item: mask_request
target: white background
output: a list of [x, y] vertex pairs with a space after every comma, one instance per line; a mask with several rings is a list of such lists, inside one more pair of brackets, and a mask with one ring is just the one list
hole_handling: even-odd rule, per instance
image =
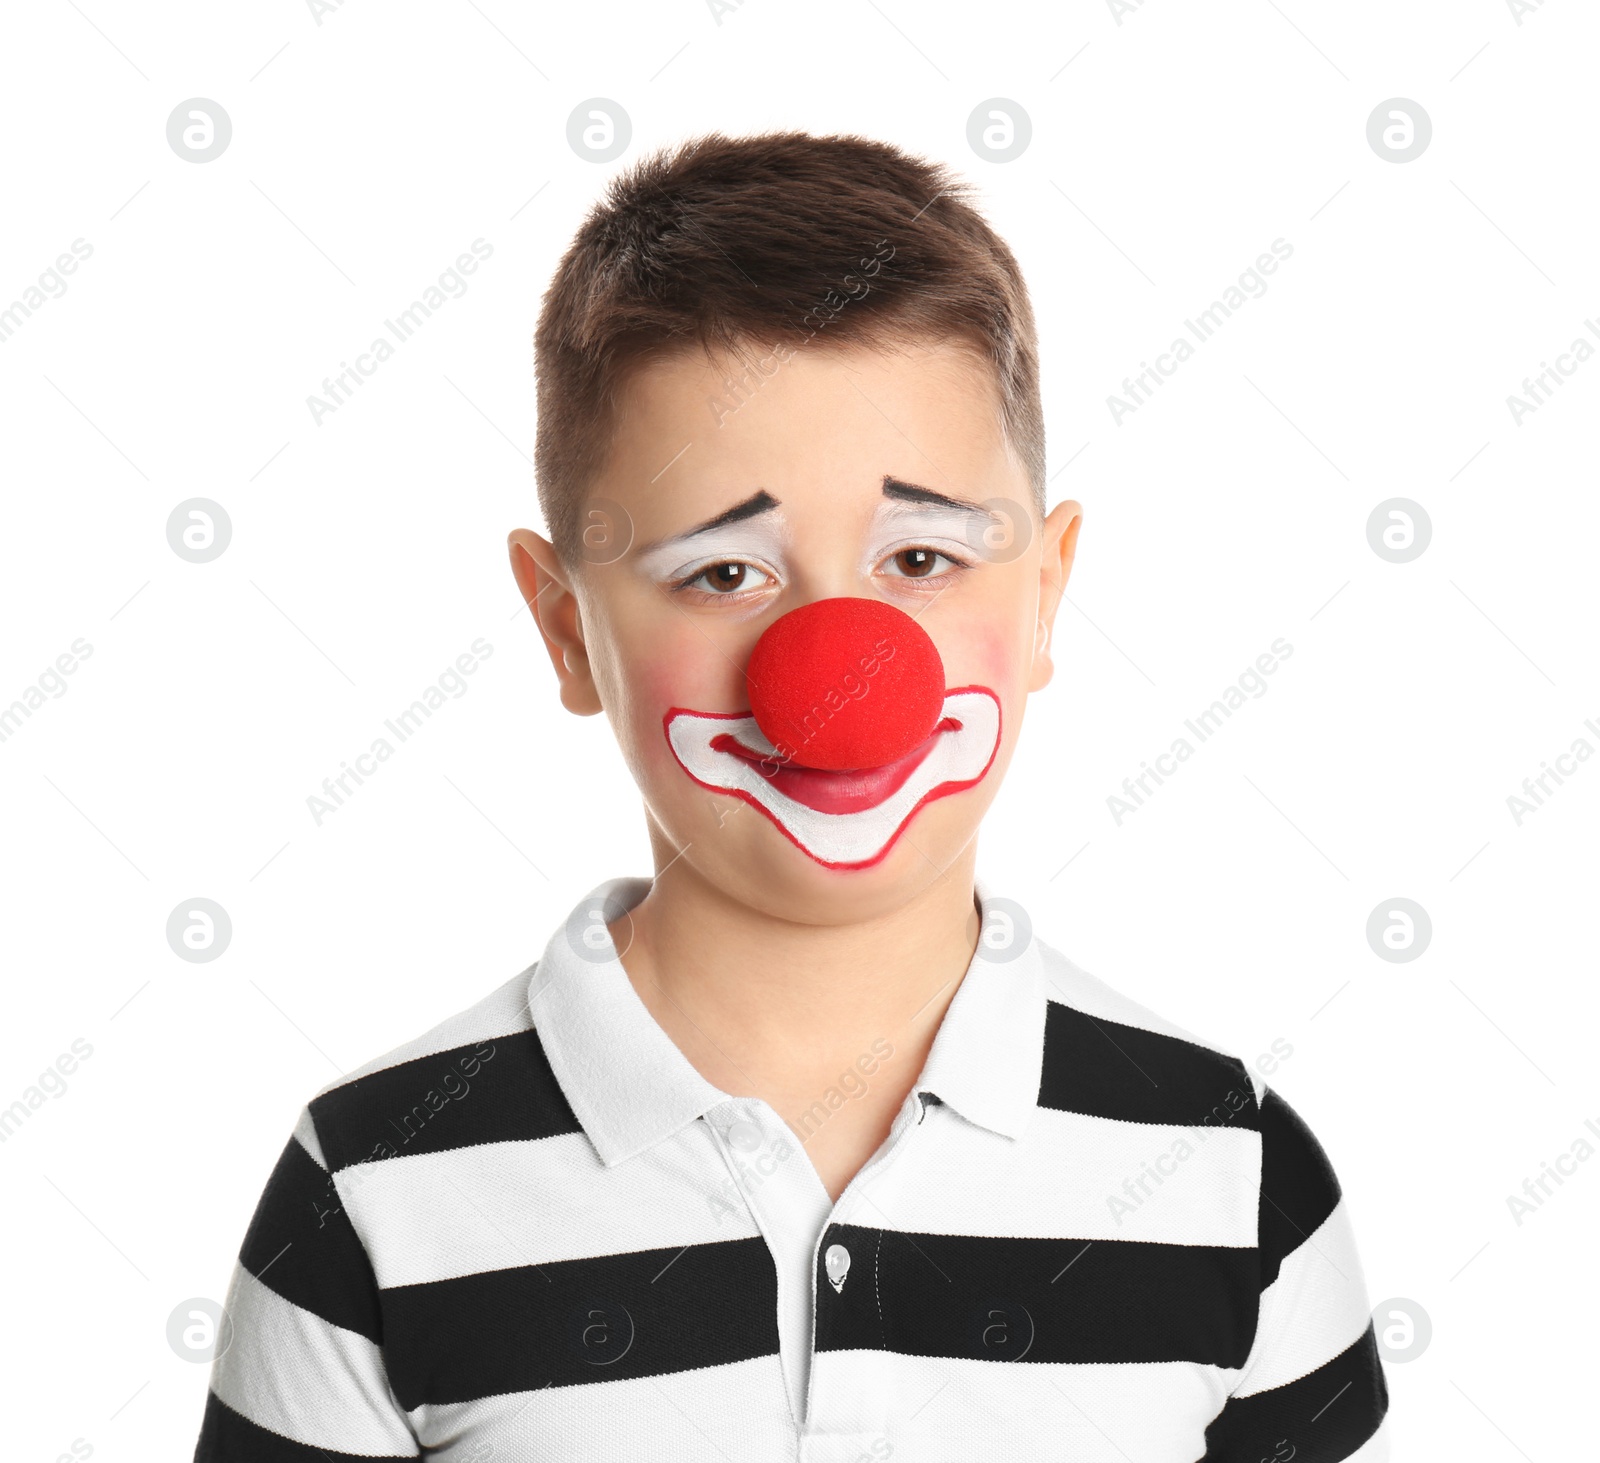
[[[1406, 1297], [1432, 1317], [1432, 1345], [1389, 1373], [1398, 1456], [1489, 1460], [1569, 1457], [1593, 1383], [1600, 1162], [1585, 1162], [1519, 1227], [1506, 1200], [1596, 1122], [1595, 760], [1517, 825], [1506, 798], [1600, 719], [1593, 635], [1597, 359], [1518, 425], [1505, 399], [1600, 317], [1594, 201], [1596, 13], [1578, 0], [1550, 0], [1518, 21], [1505, 1], [1188, 4], [932, 7], [891, 0], [802, 5], [750, 0], [718, 24], [703, 2], [531, 8], [499, 0], [345, 4], [317, 21], [304, 3], [123, 5], [57, 0], [9, 16], [0, 306], [82, 237], [94, 254], [0, 346], [6, 563], [0, 582], [0, 706], [21, 695], [80, 636], [93, 654], [0, 748], [6, 918], [0, 1107], [81, 1037], [94, 1053], [1, 1147], [8, 1459], [52, 1460], [82, 1437], [100, 1459], [177, 1460], [193, 1450], [207, 1373], [167, 1347], [167, 1317], [189, 1297], [221, 1297], [253, 1206], [303, 1101], [333, 1077], [468, 1005], [531, 961], [573, 901], [603, 877], [649, 870], [637, 801], [603, 723], [567, 717], [506, 565], [506, 530], [535, 525], [531, 330], [554, 263], [610, 173], [646, 150], [708, 129], [861, 131], [954, 165], [1023, 263], [1041, 326], [1052, 495], [1087, 507], [1057, 663], [981, 841], [980, 872], [1079, 964], [1248, 1060], [1281, 1037], [1294, 1049], [1273, 1080], [1323, 1139], [1352, 1203], [1372, 1298]], [[305, 802], [479, 636], [494, 652], [455, 699], [320, 828]], [[1294, 255], [1148, 404], [1116, 425], [1105, 400], [1278, 237]], [[1106, 801], [1279, 636], [1294, 649], [1268, 687], [1120, 827]], [[316, 425], [305, 400], [478, 237], [494, 256], [346, 405]], [[165, 942], [168, 913], [198, 896], [229, 911], [233, 942], [215, 963], [185, 964]], [[167, 547], [167, 515], [194, 496], [223, 504], [234, 534], [222, 557], [196, 566]], [[1413, 963], [1382, 961], [1366, 941], [1368, 914], [1398, 896], [1429, 911], [1433, 942]], [[1412, 563], [1388, 563], [1367, 544], [1368, 514], [1394, 496], [1423, 505], [1433, 541]], [[1427, 152], [1397, 165], [1368, 146], [1367, 116], [1389, 97], [1415, 100], [1433, 121]], [[568, 115], [595, 96], [627, 111], [634, 144], [601, 167], [567, 146]], [[198, 166], [168, 147], [168, 114], [198, 96], [231, 115], [229, 149]], [[968, 116], [993, 97], [1029, 114], [1031, 147], [1002, 165], [968, 147]]]

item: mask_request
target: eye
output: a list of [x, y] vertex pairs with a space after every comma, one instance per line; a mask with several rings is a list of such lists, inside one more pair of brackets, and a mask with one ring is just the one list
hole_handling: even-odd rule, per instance
[[717, 595], [726, 595], [760, 588], [773, 581], [771, 576], [753, 565], [738, 561], [730, 561], [709, 566], [679, 584], [679, 588], [700, 590]]
[[927, 547], [910, 547], [897, 552], [884, 561], [879, 570], [893, 577], [913, 579], [941, 578], [956, 570], [966, 567], [962, 562], [950, 556]]

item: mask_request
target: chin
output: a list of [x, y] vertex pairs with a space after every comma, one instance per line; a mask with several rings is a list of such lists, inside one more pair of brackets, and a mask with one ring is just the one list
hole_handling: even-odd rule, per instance
[[726, 818], [724, 834], [743, 824], [724, 846], [698, 845], [690, 849], [683, 861], [695, 863], [696, 873], [731, 899], [771, 917], [805, 925], [831, 926], [861, 923], [900, 910], [937, 882], [962, 856], [977, 832], [973, 818], [939, 820], [945, 825], [925, 839], [914, 828], [910, 840], [902, 837], [888, 853], [865, 868], [831, 869], [810, 858], [744, 807]]

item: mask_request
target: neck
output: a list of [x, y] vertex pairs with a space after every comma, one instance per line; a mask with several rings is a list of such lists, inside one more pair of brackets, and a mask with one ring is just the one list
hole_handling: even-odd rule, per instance
[[908, 1090], [919, 1073], [941, 1020], [974, 954], [980, 926], [973, 889], [974, 844], [953, 865], [910, 901], [879, 916], [841, 925], [809, 925], [776, 917], [729, 897], [680, 858], [666, 869], [658, 858], [657, 878], [647, 896], [615, 930], [624, 968], [647, 1008], [706, 1079], [732, 1095], [766, 1096], [838, 1073], [886, 1040], [894, 1049], [896, 1085]]

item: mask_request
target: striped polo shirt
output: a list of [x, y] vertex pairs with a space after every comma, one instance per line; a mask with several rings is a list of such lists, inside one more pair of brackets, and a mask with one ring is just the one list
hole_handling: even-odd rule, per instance
[[[1375, 1463], [1386, 1458], [1386, 1392], [1348, 1210], [1324, 1152], [1300, 1118], [1241, 1062], [1130, 1002], [1031, 936], [1004, 950], [982, 940], [888, 1137], [833, 1203], [794, 1131], [762, 1100], [727, 1095], [702, 1078], [638, 999], [604, 925], [647, 893], [648, 880], [616, 880], [583, 899], [532, 967], [421, 1037], [330, 1084], [307, 1103], [257, 1205], [230, 1286], [195, 1463], [307, 1463], [423, 1457], [455, 1463], [628, 1460], [962, 1463], [991, 1456], [1084, 1463]], [[822, 1123], [861, 1087], [846, 1073], [801, 1122]], [[869, 1084], [887, 1041], [851, 1069]]]

